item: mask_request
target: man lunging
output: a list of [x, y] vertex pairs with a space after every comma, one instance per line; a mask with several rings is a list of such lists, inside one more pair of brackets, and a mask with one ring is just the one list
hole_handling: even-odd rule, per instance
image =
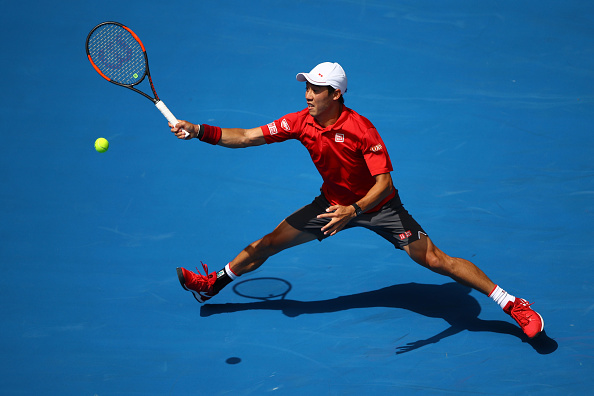
[[[208, 273], [208, 267], [203, 264], [205, 275], [182, 268], [177, 269], [179, 280], [184, 289], [191, 291], [196, 299], [202, 303], [213, 297], [239, 276], [257, 269], [270, 257], [286, 249], [317, 239], [321, 241], [345, 229], [362, 226], [374, 232], [405, 252], [417, 263], [437, 273], [445, 275], [490, 297], [514, 318], [528, 337], [533, 338], [544, 329], [544, 321], [526, 300], [514, 297], [492, 282], [482, 270], [468, 260], [448, 256], [435, 245], [424, 230], [405, 209], [391, 179], [392, 164], [385, 145], [373, 123], [344, 105], [344, 94], [347, 90], [347, 77], [339, 63], [323, 62], [307, 73], [297, 73], [297, 81], [305, 82], [307, 109], [287, 115], [267, 125], [252, 129], [224, 128], [181, 121], [170, 129], [178, 138], [187, 140], [195, 138], [207, 143], [232, 148], [252, 147], [296, 138], [306, 147], [323, 180], [320, 196], [285, 219], [270, 233], [250, 244], [218, 272]], [[183, 130], [190, 132], [187, 137]]]

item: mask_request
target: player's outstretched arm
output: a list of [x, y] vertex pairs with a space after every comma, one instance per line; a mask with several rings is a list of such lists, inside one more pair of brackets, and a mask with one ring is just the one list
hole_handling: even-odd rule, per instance
[[266, 144], [263, 133], [260, 127], [251, 129], [227, 128], [222, 128], [221, 138], [217, 144], [224, 147], [233, 148], [241, 148], [261, 145]]
[[[191, 123], [180, 119], [174, 127], [170, 122], [169, 125], [172, 132], [180, 139], [187, 140], [195, 138], [210, 144], [231, 148], [241, 148], [265, 144], [264, 136], [261, 128], [244, 129], [238, 128], [223, 128], [215, 127], [204, 124], [200, 125]], [[188, 132], [187, 137], [184, 131]]]

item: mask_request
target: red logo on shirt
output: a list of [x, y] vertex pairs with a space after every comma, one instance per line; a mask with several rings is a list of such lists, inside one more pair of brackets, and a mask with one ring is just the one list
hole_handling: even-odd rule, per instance
[[344, 134], [340, 133], [336, 133], [335, 136], [335, 142], [341, 143], [344, 142]]

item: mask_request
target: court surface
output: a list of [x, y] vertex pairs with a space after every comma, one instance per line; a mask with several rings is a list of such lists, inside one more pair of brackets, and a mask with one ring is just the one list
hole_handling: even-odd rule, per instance
[[[1, 228], [0, 393], [10, 395], [392, 395], [397, 394], [584, 395], [594, 386], [594, 231], [594, 134], [594, 100], [593, 3], [581, 1], [288, 1], [68, 1], [56, 3], [26, 0], [7, 4], [2, 14], [3, 56], [0, 68], [3, 81], [0, 219]], [[85, 35], [99, 22], [113, 19], [131, 27], [145, 43], [157, 92], [178, 118], [225, 127], [257, 127], [305, 107], [304, 86], [294, 76], [323, 61], [339, 61], [349, 76], [346, 104], [371, 120], [383, 136], [394, 165], [393, 179], [407, 208], [444, 252], [472, 260], [508, 292], [529, 300], [545, 319], [547, 333], [530, 342], [492, 300], [416, 265], [407, 256], [367, 230], [348, 230], [322, 243], [315, 242], [275, 255], [259, 270], [241, 278], [203, 307], [178, 285], [175, 267], [195, 268], [202, 261], [218, 271], [246, 245], [271, 231], [283, 218], [315, 197], [322, 182], [304, 149], [297, 141], [237, 151], [173, 138], [162, 115], [143, 97], [106, 82], [91, 68], [84, 50]], [[106, 154], [95, 153], [92, 142], [103, 135], [112, 145]]]

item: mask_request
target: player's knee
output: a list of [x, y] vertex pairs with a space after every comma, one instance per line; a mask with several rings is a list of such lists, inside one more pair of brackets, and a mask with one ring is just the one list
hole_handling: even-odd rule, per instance
[[454, 261], [448, 256], [440, 251], [432, 250], [426, 252], [424, 259], [424, 265], [428, 268], [437, 273], [441, 274], [448, 275], [452, 274], [455, 270], [453, 267]]
[[430, 252], [426, 254], [425, 258], [425, 262], [426, 266], [435, 271], [439, 272], [445, 268], [446, 263], [437, 255], [432, 252]]

